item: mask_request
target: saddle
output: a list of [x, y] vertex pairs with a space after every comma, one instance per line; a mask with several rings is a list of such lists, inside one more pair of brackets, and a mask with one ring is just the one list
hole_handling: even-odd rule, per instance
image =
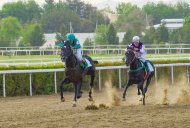
[[[148, 60], [147, 59], [144, 63], [143, 61], [139, 59], [141, 63], [144, 67], [145, 71], [144, 75], [144, 79], [145, 79], [149, 76], [150, 72], [153, 72], [154, 71], [154, 67], [152, 63]], [[150, 64], [152, 69], [151, 70], [149, 69], [148, 64]]]

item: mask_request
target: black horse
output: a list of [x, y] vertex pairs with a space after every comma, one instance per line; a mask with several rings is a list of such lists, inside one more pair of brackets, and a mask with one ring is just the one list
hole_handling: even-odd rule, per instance
[[88, 59], [92, 66], [88, 68], [84, 71], [86, 72], [84, 74], [83, 70], [80, 65], [79, 62], [73, 53], [73, 51], [70, 45], [66, 44], [61, 48], [61, 59], [64, 63], [65, 61], [65, 72], [66, 78], [61, 81], [60, 86], [60, 91], [61, 101], [64, 102], [65, 100], [65, 98], [63, 96], [63, 86], [64, 84], [73, 83], [74, 85], [75, 93], [73, 101], [73, 107], [77, 106], [76, 105], [76, 101], [77, 97], [78, 99], [82, 96], [82, 92], [81, 89], [83, 77], [86, 75], [90, 75], [91, 79], [90, 83], [89, 96], [89, 101], [91, 101], [93, 100], [92, 95], [92, 90], [94, 82], [95, 74], [95, 63], [98, 63], [98, 61], [93, 61], [89, 56], [85, 55], [82, 57], [86, 57], [84, 58]]
[[[126, 92], [129, 86], [131, 86], [133, 84], [137, 84], [138, 86], [137, 85], [138, 91], [138, 95], [140, 95], [142, 92], [142, 98], [139, 100], [143, 100], [143, 105], [145, 105], [145, 94], [147, 91], [147, 89], [151, 81], [151, 79], [154, 75], [154, 71], [150, 72], [151, 73], [147, 75], [146, 68], [141, 60], [135, 57], [135, 52], [134, 54], [133, 48], [128, 47], [125, 54], [126, 57], [125, 60], [126, 65], [128, 66], [130, 65], [129, 73], [127, 74], [129, 74], [129, 78], [127, 82], [126, 86], [124, 90], [122, 100], [124, 101], [126, 96]], [[147, 59], [148, 63], [150, 63], [152, 66], [154, 70], [154, 65], [149, 61]], [[145, 81], [146, 81], [146, 85], [144, 89], [144, 85], [143, 87]], [[141, 89], [141, 93], [140, 92]]]

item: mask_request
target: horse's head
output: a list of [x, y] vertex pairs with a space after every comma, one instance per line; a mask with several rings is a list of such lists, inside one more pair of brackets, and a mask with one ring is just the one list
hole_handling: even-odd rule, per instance
[[61, 60], [64, 62], [73, 52], [70, 45], [69, 45], [65, 43], [62, 47], [61, 50]]
[[126, 51], [125, 54], [126, 57], [125, 60], [126, 65], [128, 66], [133, 62], [135, 58], [135, 54], [133, 50], [133, 47], [128, 46], [126, 50], [124, 51]]

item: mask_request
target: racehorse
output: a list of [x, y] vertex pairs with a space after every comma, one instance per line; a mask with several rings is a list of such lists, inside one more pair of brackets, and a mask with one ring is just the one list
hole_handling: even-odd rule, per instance
[[[64, 63], [65, 61], [65, 74], [66, 78], [61, 81], [60, 84], [60, 91], [61, 101], [64, 102], [65, 100], [65, 98], [63, 96], [63, 86], [64, 84], [73, 83], [74, 85], [75, 93], [73, 101], [73, 107], [76, 107], [76, 101], [77, 97], [79, 99], [82, 95], [81, 87], [82, 85], [83, 75], [82, 77], [83, 70], [80, 65], [79, 62], [73, 53], [73, 51], [70, 45], [68, 44], [64, 44], [61, 49], [61, 59]], [[98, 61], [93, 61], [89, 56], [85, 55], [83, 56], [87, 59], [88, 59], [92, 66], [87, 69], [85, 75], [90, 75], [90, 82], [89, 97], [89, 101], [91, 101], [93, 100], [92, 95], [92, 89], [94, 84], [95, 72], [95, 63], [98, 63]]]
[[[142, 93], [142, 97], [141, 97], [140, 101], [143, 101], [143, 105], [145, 105], [145, 94], [147, 91], [149, 85], [151, 81], [151, 79], [154, 75], [154, 66], [150, 61], [146, 60], [147, 61], [148, 61], [147, 63], [151, 64], [153, 69], [153, 71], [149, 72], [151, 73], [147, 75], [147, 73], [145, 67], [143, 63], [140, 59], [135, 57], [135, 52], [134, 54], [133, 48], [129, 47], [127, 47], [127, 49], [125, 53], [125, 62], [126, 66], [129, 66], [130, 64], [130, 68], [128, 74], [129, 74], [129, 78], [127, 82], [126, 86], [124, 90], [122, 100], [125, 101], [126, 93], [127, 90], [129, 86], [131, 86], [133, 84], [137, 84], [138, 94], [139, 96]], [[144, 83], [146, 80], [146, 85], [144, 89]], [[141, 89], [141, 93], [140, 92]]]

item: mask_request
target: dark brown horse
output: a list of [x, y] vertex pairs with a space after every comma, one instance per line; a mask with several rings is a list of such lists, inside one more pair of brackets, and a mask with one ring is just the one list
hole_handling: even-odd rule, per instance
[[[154, 75], [154, 71], [151, 71], [149, 75], [147, 75], [145, 68], [146, 68], [144, 64], [140, 61], [141, 60], [137, 58], [136, 59], [135, 54], [132, 48], [130, 47], [128, 47], [126, 52], [125, 55], [126, 55], [125, 62], [127, 66], [130, 66], [129, 74], [129, 78], [127, 82], [126, 86], [124, 90], [122, 100], [124, 101], [126, 96], [126, 92], [129, 86], [134, 85], [132, 84], [137, 84], [138, 86], [137, 85], [138, 91], [138, 95], [142, 94], [142, 97], [143, 98], [139, 99], [143, 101], [143, 105], [145, 105], [145, 95], [147, 91], [149, 85], [151, 81], [151, 79]], [[149, 61], [147, 59], [148, 63], [150, 63], [152, 66], [154, 70], [154, 65]], [[144, 88], [144, 82], [146, 82], [146, 86]], [[141, 90], [141, 94], [140, 92]]]
[[92, 66], [87, 68], [88, 69], [84, 71], [86, 71], [84, 76], [82, 75], [83, 73], [84, 75], [83, 70], [80, 65], [79, 62], [73, 53], [73, 51], [70, 45], [66, 44], [62, 46], [61, 51], [61, 58], [64, 63], [65, 61], [65, 72], [66, 78], [61, 81], [60, 86], [60, 91], [61, 101], [64, 102], [65, 100], [65, 98], [63, 96], [63, 86], [64, 84], [73, 83], [74, 85], [75, 93], [73, 101], [73, 107], [77, 106], [76, 105], [77, 98], [79, 99], [82, 95], [81, 89], [83, 77], [86, 75], [90, 75], [91, 80], [90, 82], [89, 97], [89, 101], [91, 101], [93, 100], [92, 95], [92, 89], [94, 84], [95, 72], [95, 63], [98, 63], [98, 61], [93, 61], [89, 56], [85, 55], [82, 57], [86, 57], [84, 58], [88, 59]]

